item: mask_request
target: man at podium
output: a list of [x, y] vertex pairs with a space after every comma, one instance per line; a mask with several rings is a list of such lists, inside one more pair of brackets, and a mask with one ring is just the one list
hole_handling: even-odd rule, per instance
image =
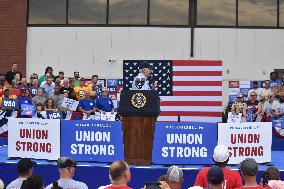
[[139, 66], [139, 72], [140, 72], [134, 79], [131, 90], [155, 90], [155, 89], [157, 86], [157, 82], [153, 80], [152, 76], [153, 68], [147, 61], [143, 61]]

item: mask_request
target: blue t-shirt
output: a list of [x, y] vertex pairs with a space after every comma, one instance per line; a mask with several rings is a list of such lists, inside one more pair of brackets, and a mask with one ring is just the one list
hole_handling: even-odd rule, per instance
[[19, 96], [18, 98], [17, 96], [18, 106], [21, 110], [21, 104], [24, 104], [33, 105], [32, 101], [29, 97], [25, 96], [23, 97]]
[[273, 81], [270, 80], [270, 85], [271, 89], [273, 86], [277, 86], [278, 83], [281, 83], [281, 80], [277, 80]]
[[108, 97], [107, 98], [101, 97], [97, 99], [96, 102], [96, 106], [97, 108], [106, 112], [111, 112], [114, 107], [112, 99]]
[[88, 99], [84, 98], [80, 100], [79, 103], [78, 107], [80, 107], [84, 110], [86, 111], [93, 110], [95, 107], [95, 103], [93, 99]]

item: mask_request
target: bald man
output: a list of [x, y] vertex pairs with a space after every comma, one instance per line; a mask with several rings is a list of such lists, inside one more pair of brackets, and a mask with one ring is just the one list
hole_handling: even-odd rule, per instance
[[105, 189], [131, 189], [131, 188], [127, 186], [131, 179], [131, 175], [129, 167], [127, 163], [121, 160], [116, 160], [118, 161], [113, 162], [110, 167], [109, 170], [109, 176], [112, 184], [111, 185], [106, 187]]
[[84, 90], [85, 96], [85, 98], [80, 99], [78, 107], [79, 111], [80, 111], [87, 114], [89, 116], [91, 114], [93, 114], [96, 110], [95, 104], [94, 100], [90, 98], [90, 91], [86, 90], [85, 92]]

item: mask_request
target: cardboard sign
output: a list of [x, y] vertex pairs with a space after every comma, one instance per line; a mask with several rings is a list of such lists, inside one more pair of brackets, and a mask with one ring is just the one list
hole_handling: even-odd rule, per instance
[[229, 164], [238, 164], [242, 161], [247, 158], [253, 158], [259, 163], [270, 162], [271, 160], [272, 131], [272, 122], [246, 122], [242, 123], [218, 123], [218, 145], [224, 145], [228, 146], [230, 154]]
[[18, 157], [25, 158], [23, 157], [38, 159], [57, 160], [60, 156], [60, 120], [34, 119], [36, 118], [25, 119], [27, 118], [9, 118], [8, 125], [9, 129], [8, 136], [8, 157]]
[[232, 112], [229, 112], [228, 115], [227, 123], [240, 123], [241, 122], [241, 118], [242, 114], [241, 113], [237, 114], [233, 114]]
[[69, 110], [76, 111], [77, 107], [79, 103], [79, 101], [78, 101], [64, 97], [63, 101], [61, 106], [64, 108], [67, 108], [68, 106]]

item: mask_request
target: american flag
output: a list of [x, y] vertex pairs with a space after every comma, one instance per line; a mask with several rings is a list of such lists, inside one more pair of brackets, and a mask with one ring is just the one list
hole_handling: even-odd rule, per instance
[[[154, 80], [158, 81], [158, 88], [161, 99], [161, 113], [157, 121], [178, 121], [178, 117], [180, 117], [180, 121], [205, 122], [222, 122], [222, 61], [200, 60], [147, 60], [154, 68]], [[138, 66], [144, 60], [125, 60], [123, 65], [124, 69], [124, 89], [129, 89], [134, 78], [139, 73]]]

